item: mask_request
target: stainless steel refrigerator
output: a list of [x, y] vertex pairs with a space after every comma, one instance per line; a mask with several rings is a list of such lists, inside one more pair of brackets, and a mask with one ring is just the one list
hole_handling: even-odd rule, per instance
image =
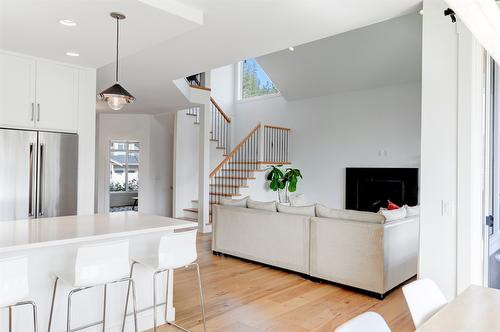
[[78, 138], [77, 134], [71, 134], [24, 130], [0, 129], [0, 221], [73, 215], [77, 213], [77, 198]]

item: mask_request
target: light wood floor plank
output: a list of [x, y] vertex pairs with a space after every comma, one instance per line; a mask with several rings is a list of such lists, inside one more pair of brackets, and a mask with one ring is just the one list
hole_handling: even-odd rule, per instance
[[[400, 287], [387, 295], [385, 300], [381, 301], [360, 292], [328, 283], [315, 283], [293, 273], [230, 257], [214, 256], [211, 251], [211, 234], [198, 236], [198, 248], [204, 291], [208, 331], [233, 332], [280, 331], [292, 332], [317, 331], [332, 331], [339, 325], [353, 317], [366, 311], [375, 311], [381, 314], [394, 332], [414, 331], [413, 324]], [[201, 317], [195, 271], [184, 270], [175, 272], [175, 289], [174, 302], [178, 324], [194, 331], [202, 331]], [[171, 326], [162, 326], [158, 330], [162, 332], [179, 331]]]

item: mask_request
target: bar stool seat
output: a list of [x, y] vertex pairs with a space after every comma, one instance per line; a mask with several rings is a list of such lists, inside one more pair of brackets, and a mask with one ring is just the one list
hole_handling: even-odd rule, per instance
[[[9, 326], [8, 331], [12, 332], [12, 308], [14, 307], [26, 305], [31, 305], [33, 310], [33, 331], [38, 332], [37, 313], [37, 307], [34, 301], [27, 300], [29, 296], [28, 271], [28, 259], [25, 257], [12, 257], [0, 260], [0, 308], [9, 308]], [[0, 330], [4, 331], [1, 327]]]
[[[197, 262], [196, 240], [197, 230], [193, 230], [176, 233], [170, 233], [161, 237], [158, 249], [158, 255], [154, 256], [140, 257], [134, 257], [130, 272], [130, 278], [132, 278], [134, 265], [140, 264], [154, 271], [153, 274], [153, 305], [154, 331], [156, 332], [157, 328], [157, 296], [156, 292], [157, 284], [157, 277], [162, 273], [166, 272], [166, 282], [165, 321], [169, 324], [184, 331], [190, 331], [172, 322], [167, 321], [168, 284], [169, 271], [192, 266], [196, 267], [200, 297], [201, 309], [204, 331], [206, 331], [206, 322], [202, 286], [199, 266]], [[125, 310], [125, 315], [127, 311], [128, 295]], [[121, 330], [124, 331], [124, 324]]]
[[[58, 282], [60, 280], [72, 287], [68, 295], [66, 331], [75, 331], [71, 327], [71, 312], [72, 296], [74, 293], [98, 286], [103, 286], [104, 290], [103, 317], [101, 321], [97, 323], [102, 324], [104, 332], [106, 324], [106, 304], [107, 286], [111, 284], [122, 282], [129, 282], [129, 287], [132, 286], [133, 300], [133, 311], [135, 327], [135, 331], [138, 332], [137, 323], [137, 315], [135, 295], [135, 286], [134, 282], [129, 275], [130, 264], [129, 257], [129, 241], [120, 241], [118, 242], [88, 245], [78, 248], [74, 268], [73, 270], [59, 271], [54, 273], [55, 277], [50, 314], [49, 318], [48, 331], [50, 332], [52, 321]], [[84, 325], [81, 329], [88, 327]]]

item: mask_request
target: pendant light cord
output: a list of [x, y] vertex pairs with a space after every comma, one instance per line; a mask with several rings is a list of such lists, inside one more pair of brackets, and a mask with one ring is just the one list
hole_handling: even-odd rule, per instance
[[116, 63], [115, 78], [117, 84], [119, 79], [118, 75], [119, 65], [119, 19], [117, 16], [116, 21]]

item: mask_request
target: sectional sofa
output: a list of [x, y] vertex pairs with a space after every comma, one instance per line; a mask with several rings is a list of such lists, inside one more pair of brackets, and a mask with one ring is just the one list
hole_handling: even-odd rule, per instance
[[[290, 208], [287, 213], [235, 206], [213, 205], [213, 252], [234, 256], [278, 267], [313, 277], [361, 289], [375, 293], [382, 298], [392, 289], [417, 274], [419, 216], [404, 217], [398, 220], [385, 221], [384, 216], [376, 213], [342, 210], [334, 210], [320, 211], [325, 208], [320, 206], [308, 215], [299, 209], [299, 214], [290, 213]], [[316, 217], [320, 215], [330, 217]]]

